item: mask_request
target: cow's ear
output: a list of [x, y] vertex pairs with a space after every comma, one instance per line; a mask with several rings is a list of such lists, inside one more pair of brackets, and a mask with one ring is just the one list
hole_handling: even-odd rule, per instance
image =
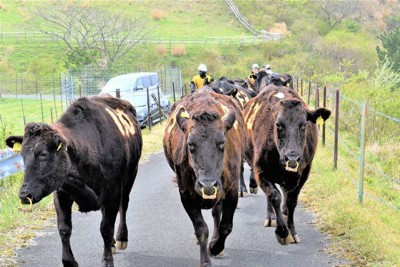
[[9, 136], [5, 141], [7, 146], [13, 149], [14, 151], [19, 152], [21, 151], [22, 144], [23, 140], [23, 136]]
[[232, 128], [232, 127], [234, 124], [236, 120], [236, 116], [234, 111], [230, 111], [224, 118], [223, 120], [226, 130], [227, 131]]
[[66, 151], [67, 146], [66, 141], [61, 138], [60, 136], [56, 135], [55, 135], [53, 139], [54, 141], [56, 152], [59, 152], [63, 150], [61, 149], [65, 149]]
[[183, 132], [185, 132], [187, 127], [187, 120], [189, 119], [189, 115], [187, 111], [182, 108], [177, 112], [176, 116], [176, 120], [179, 126]]
[[321, 121], [322, 123], [330, 117], [331, 111], [325, 108], [319, 108], [313, 111], [307, 111], [307, 120], [312, 122], [315, 123]]

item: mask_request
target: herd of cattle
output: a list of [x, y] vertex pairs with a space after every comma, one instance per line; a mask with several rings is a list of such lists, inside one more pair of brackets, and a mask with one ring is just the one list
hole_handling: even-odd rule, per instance
[[[234, 214], [237, 207], [238, 197], [248, 193], [243, 176], [243, 166], [246, 161], [251, 168], [250, 193], [256, 193], [258, 185], [267, 197], [265, 226], [275, 226], [276, 239], [283, 245], [300, 242], [294, 223], [294, 212], [300, 191], [308, 178], [317, 145], [317, 122], [329, 119], [330, 111], [322, 107], [311, 111], [294, 89], [290, 75], [266, 75], [261, 72], [254, 86], [249, 88], [243, 81], [222, 78], [212, 85], [205, 86], [199, 92], [184, 96], [172, 106], [163, 139], [164, 152], [169, 165], [176, 174], [181, 201], [193, 224], [200, 250], [200, 266], [212, 266], [210, 257], [223, 252], [226, 238], [232, 231]], [[58, 228], [62, 243], [62, 261], [64, 266], [78, 266], [71, 249], [70, 238], [72, 229], [71, 210], [73, 202], [77, 203], [81, 212], [101, 210], [102, 218], [100, 230], [104, 241], [103, 266], [114, 266], [113, 249], [126, 249], [128, 242], [126, 215], [130, 192], [136, 176], [142, 148], [142, 135], [136, 119], [136, 111], [127, 101], [105, 95], [76, 99], [55, 124], [32, 123], [26, 124], [24, 136], [10, 136], [5, 140], [8, 146], [21, 151], [25, 166], [24, 180], [19, 195], [22, 204], [36, 203], [53, 192]], [[209, 243], [209, 230], [201, 214], [201, 209], [211, 209], [215, 228]], [[120, 222], [114, 239], [114, 227], [118, 211]]]

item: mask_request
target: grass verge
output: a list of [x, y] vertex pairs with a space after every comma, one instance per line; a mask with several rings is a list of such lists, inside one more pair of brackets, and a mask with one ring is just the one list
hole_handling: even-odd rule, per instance
[[[355, 266], [400, 266], [400, 227], [399, 212], [365, 196], [362, 205], [358, 200], [358, 189], [347, 172], [351, 172], [351, 177], [357, 177], [358, 168], [345, 170], [338, 165], [338, 169], [333, 171], [333, 155], [330, 149], [320, 145], [316, 155], [310, 177], [300, 197], [301, 201], [305, 203], [307, 208], [315, 213], [317, 217], [317, 224], [320, 230], [330, 235], [333, 242], [329, 248], [329, 252], [353, 261]], [[339, 156], [339, 162], [346, 163], [347, 159]]]

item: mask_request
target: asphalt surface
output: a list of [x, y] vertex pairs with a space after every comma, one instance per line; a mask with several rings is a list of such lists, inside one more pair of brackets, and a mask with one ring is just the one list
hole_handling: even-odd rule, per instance
[[[195, 242], [193, 226], [180, 201], [178, 190], [171, 181], [174, 174], [167, 163], [163, 153], [157, 153], [152, 156], [148, 162], [139, 166], [139, 171], [131, 195], [130, 204], [127, 217], [129, 232], [129, 243], [127, 249], [114, 254], [114, 260], [115, 266], [136, 266], [155, 267], [166, 266], [183, 267], [199, 265], [199, 248]], [[274, 228], [264, 228], [263, 223], [266, 210], [266, 198], [260, 189], [258, 194], [239, 199], [240, 208], [235, 211], [233, 231], [227, 239], [225, 246], [225, 255], [212, 258], [213, 266], [256, 266], [305, 266], [309, 267], [334, 266], [340, 265], [347, 262], [329, 255], [325, 252], [328, 242], [326, 236], [315, 228], [312, 222], [314, 218], [312, 214], [304, 210], [300, 204], [296, 210], [295, 219], [298, 235], [303, 242], [286, 246], [279, 245], [275, 237]], [[73, 213], [73, 230], [71, 239], [72, 249], [76, 259], [81, 267], [101, 266], [101, 262], [103, 243], [99, 229], [101, 217], [101, 212], [92, 212], [87, 214], [77, 212]], [[17, 251], [19, 265], [32, 267], [55, 266], [62, 266], [61, 259], [61, 242], [55, 224], [54, 227], [40, 231], [31, 246]], [[211, 234], [213, 229], [211, 211], [204, 210], [203, 214], [208, 224]], [[245, 174], [248, 178], [249, 169], [245, 168]]]

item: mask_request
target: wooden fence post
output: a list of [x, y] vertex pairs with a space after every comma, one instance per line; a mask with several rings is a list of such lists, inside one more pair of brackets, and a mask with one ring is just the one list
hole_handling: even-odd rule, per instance
[[319, 108], [319, 89], [317, 86], [315, 93], [315, 109]]
[[311, 89], [311, 81], [309, 81], [308, 92], [308, 99], [307, 104], [310, 105], [310, 101]]
[[336, 103], [335, 110], [335, 125], [334, 144], [334, 167], [335, 171], [337, 169], [338, 153], [338, 140], [339, 114], [339, 101], [340, 91], [338, 90], [336, 90], [336, 100], [335, 105]]
[[361, 127], [360, 130], [360, 146], [359, 167], [359, 174], [358, 195], [358, 199], [361, 204], [363, 201], [363, 190], [364, 170], [364, 166], [365, 146], [365, 140], [366, 122], [367, 110], [367, 106], [366, 102], [363, 102], [362, 107]]

